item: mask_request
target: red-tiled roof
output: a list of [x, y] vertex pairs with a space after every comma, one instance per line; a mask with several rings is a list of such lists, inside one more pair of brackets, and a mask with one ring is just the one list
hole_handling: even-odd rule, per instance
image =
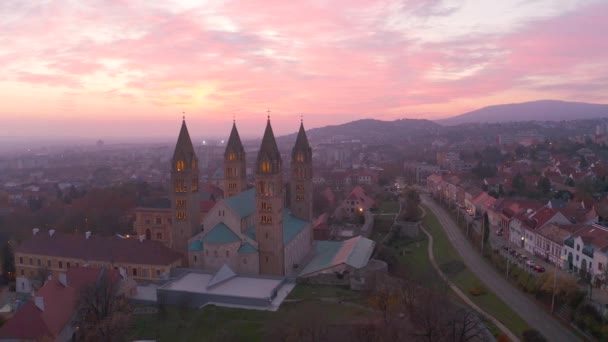
[[131, 238], [124, 239], [117, 237], [102, 237], [93, 235], [87, 240], [84, 234], [68, 234], [57, 232], [52, 236], [46, 233], [40, 232], [17, 247], [14, 253], [21, 253], [69, 258], [82, 259], [89, 261], [102, 261], [114, 263], [124, 263], [154, 265], [168, 265], [180, 259], [180, 255], [159, 241], [145, 240], [141, 242], [137, 239]]
[[[0, 339], [14, 339], [39, 340], [45, 337], [55, 339], [70, 322], [77, 304], [80, 291], [83, 287], [94, 283], [99, 279], [101, 268], [72, 268], [66, 272], [67, 286], [63, 285], [58, 279], [52, 279], [46, 282], [42, 288], [36, 293], [36, 297], [42, 297], [44, 311], [37, 307], [34, 298], [28, 302], [7, 322], [0, 329]], [[106, 274], [114, 281], [118, 281], [120, 277], [117, 271], [111, 270], [105, 270]]]
[[554, 209], [545, 207], [537, 211], [532, 215], [530, 215], [530, 217], [534, 222], [535, 223], [533, 227], [532, 228], [542, 227], [543, 226], [556, 215], [560, 214]]
[[36, 306], [33, 300], [31, 300], [23, 305], [15, 316], [5, 323], [0, 329], [0, 339], [29, 340], [39, 340], [45, 337], [51, 338], [55, 337], [53, 333], [43, 319], [40, 311]]
[[200, 208], [201, 212], [206, 213], [210, 211], [216, 203], [215, 201], [211, 200], [203, 200], [201, 201], [200, 202]]
[[591, 245], [602, 250], [608, 249], [608, 228], [603, 227], [599, 225], [594, 224], [585, 227], [577, 231], [573, 235], [573, 237], [581, 237], [584, 243]]
[[559, 225], [550, 223], [540, 228], [536, 231], [536, 234], [540, 235], [554, 242], [559, 244], [563, 244], [564, 240], [575, 232], [587, 226], [583, 224], [563, 225]]

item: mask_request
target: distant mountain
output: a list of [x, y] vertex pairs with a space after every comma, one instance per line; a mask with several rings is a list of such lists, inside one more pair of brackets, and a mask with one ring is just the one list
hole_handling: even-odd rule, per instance
[[[359, 140], [363, 143], [386, 143], [402, 141], [418, 137], [427, 136], [435, 134], [441, 129], [441, 125], [429, 120], [415, 119], [403, 119], [392, 121], [386, 121], [371, 119], [363, 119], [338, 125], [328, 126], [307, 130], [307, 134], [310, 139], [317, 142], [339, 142], [345, 140]], [[277, 138], [278, 141], [290, 142], [295, 141], [296, 133], [283, 136]]]
[[608, 117], [608, 104], [595, 104], [576, 102], [571, 102], [552, 100], [540, 100], [530, 102], [496, 105], [486, 107], [449, 118], [435, 121], [443, 125], [456, 125], [464, 123], [491, 123], [521, 121], [556, 121], [586, 119]]

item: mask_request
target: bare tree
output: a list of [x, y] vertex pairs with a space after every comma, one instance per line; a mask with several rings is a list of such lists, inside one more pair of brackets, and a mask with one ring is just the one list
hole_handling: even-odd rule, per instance
[[447, 324], [449, 329], [448, 338], [449, 341], [458, 342], [465, 342], [473, 340], [482, 339], [485, 327], [475, 312], [469, 309], [461, 308], [453, 311], [452, 317]]
[[132, 310], [127, 298], [120, 293], [120, 283], [117, 279], [113, 279], [104, 269], [95, 283], [84, 287], [81, 290], [77, 308], [77, 315], [74, 324], [78, 328], [79, 334], [79, 340], [86, 341], [118, 341], [123, 340], [129, 327], [132, 316]]
[[283, 318], [272, 322], [268, 329], [268, 339], [274, 341], [287, 341], [310, 342], [322, 342], [328, 340], [328, 331], [329, 327], [328, 322], [329, 318], [325, 311], [319, 309], [319, 304], [312, 302], [304, 302], [300, 304], [297, 310], [293, 309], [287, 312]]

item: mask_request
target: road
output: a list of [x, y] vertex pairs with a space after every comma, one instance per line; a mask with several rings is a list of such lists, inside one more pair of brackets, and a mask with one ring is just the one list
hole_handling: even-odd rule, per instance
[[465, 264], [481, 281], [526, 321], [529, 326], [536, 329], [550, 341], [579, 341], [579, 339], [567, 328], [558, 322], [535, 303], [514, 287], [505, 279], [474, 250], [475, 249], [471, 244], [464, 236], [461, 231], [446, 211], [426, 195], [421, 195], [422, 203], [431, 209], [438, 219], [452, 244], [462, 257]]

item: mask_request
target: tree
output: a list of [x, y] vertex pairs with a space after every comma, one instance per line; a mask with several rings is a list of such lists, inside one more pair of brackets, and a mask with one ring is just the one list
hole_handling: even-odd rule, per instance
[[550, 180], [546, 177], [541, 177], [538, 182], [538, 184], [537, 186], [539, 191], [544, 195], [548, 194], [551, 190], [551, 184]]
[[570, 187], [574, 187], [575, 185], [574, 179], [572, 177], [568, 177], [565, 182], [565, 185]]
[[464, 342], [474, 340], [483, 340], [483, 336], [485, 327], [475, 312], [466, 308], [461, 308], [454, 311], [451, 320], [447, 323], [448, 327], [448, 336], [447, 340], [457, 342]]
[[522, 194], [525, 190], [526, 188], [526, 184], [525, 180], [521, 174], [522, 173], [517, 173], [514, 177], [512, 183], [513, 188], [518, 194]]
[[2, 256], [2, 265], [3, 275], [4, 281], [10, 281], [11, 275], [14, 276], [15, 268], [14, 253], [10, 241], [6, 241], [2, 247], [1, 258]]
[[419, 207], [421, 202], [420, 197], [416, 190], [411, 189], [405, 192], [405, 207], [401, 215], [401, 219], [408, 221], [414, 221], [418, 219], [419, 215]]
[[123, 340], [130, 326], [132, 315], [132, 311], [129, 301], [120, 292], [120, 282], [104, 268], [99, 278], [94, 284], [84, 286], [81, 290], [77, 306], [78, 310], [74, 324], [78, 329], [81, 341], [100, 341], [105, 342]]

